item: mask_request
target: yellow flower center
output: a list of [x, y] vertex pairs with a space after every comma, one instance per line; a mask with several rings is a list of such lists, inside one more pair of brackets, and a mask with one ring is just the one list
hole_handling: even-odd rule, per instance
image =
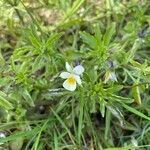
[[74, 76], [70, 75], [72, 76], [69, 76], [67, 80], [69, 84], [74, 85], [76, 82], [76, 78], [75, 80]]

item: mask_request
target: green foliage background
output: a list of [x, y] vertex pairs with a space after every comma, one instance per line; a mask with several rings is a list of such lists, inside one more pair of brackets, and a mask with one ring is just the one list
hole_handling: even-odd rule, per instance
[[[74, 150], [100, 150], [105, 149], [109, 150], [150, 149], [150, 87], [150, 53], [149, 49], [150, 45], [150, 3], [146, 0], [42, 0], [1, 0], [0, 3], [0, 134], [3, 133], [7, 136], [0, 139], [0, 149], [23, 150], [54, 150]], [[82, 64], [85, 69], [82, 79], [83, 84], [72, 93], [62, 88], [63, 81], [59, 76], [61, 72], [65, 70], [65, 63], [68, 62], [72, 65]], [[115, 73], [118, 82], [111, 81], [105, 82], [111, 73]]]

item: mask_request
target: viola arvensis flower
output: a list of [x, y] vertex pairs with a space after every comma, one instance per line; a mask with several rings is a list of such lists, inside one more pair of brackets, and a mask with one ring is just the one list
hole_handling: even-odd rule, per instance
[[80, 76], [84, 71], [84, 70], [83, 66], [79, 65], [73, 68], [67, 63], [69, 62], [66, 62], [66, 68], [67, 72], [62, 72], [60, 75], [61, 78], [66, 79], [63, 84], [63, 87], [68, 90], [70, 91], [74, 91], [76, 88], [77, 84], [80, 85], [82, 84]]

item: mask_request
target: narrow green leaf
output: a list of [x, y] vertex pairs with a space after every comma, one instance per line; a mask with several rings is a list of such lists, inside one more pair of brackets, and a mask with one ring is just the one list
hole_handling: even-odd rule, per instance
[[30, 41], [35, 48], [39, 49], [41, 45], [40, 41], [31, 33], [30, 34], [29, 38], [30, 40]]
[[41, 128], [39, 132], [35, 142], [34, 141], [34, 146], [33, 145], [32, 150], [34, 148], [34, 150], [37, 150], [38, 148], [38, 147], [40, 140], [41, 134], [44, 129], [46, 129], [47, 124], [49, 120], [46, 120], [42, 127]]
[[105, 121], [106, 119], [105, 124], [105, 140], [108, 140], [109, 137], [110, 127], [111, 114], [109, 109], [107, 109], [106, 113], [106, 117]]
[[55, 150], [59, 150], [58, 143], [58, 138], [56, 132], [54, 132], [54, 144]]
[[131, 150], [133, 148], [130, 146], [126, 146], [128, 147], [123, 147], [111, 148], [107, 148], [103, 150]]
[[114, 100], [125, 103], [133, 103], [134, 101], [134, 99], [130, 98], [128, 98], [120, 96], [114, 94], [108, 93], [109, 98], [113, 100]]
[[105, 115], [105, 104], [104, 100], [101, 100], [100, 103], [100, 111], [102, 115], [103, 118]]
[[88, 45], [93, 49], [95, 49], [97, 45], [97, 41], [94, 36], [93, 36], [88, 33], [84, 32], [80, 32], [81, 37], [85, 44], [86, 43]]
[[97, 39], [98, 43], [101, 43], [102, 37], [102, 35], [99, 24], [96, 24], [95, 29], [94, 27], [95, 38]]
[[72, 7], [68, 9], [67, 15], [65, 16], [65, 20], [69, 18], [76, 13], [79, 8], [83, 3], [85, 0], [75, 0], [73, 3]]
[[78, 141], [80, 145], [81, 143], [81, 137], [82, 133], [83, 121], [83, 116], [84, 110], [83, 112], [84, 104], [84, 100], [85, 99], [81, 98], [80, 103], [80, 110], [79, 117], [78, 130]]
[[24, 137], [27, 138], [31, 138], [33, 135], [38, 134], [38, 133], [40, 129], [41, 128], [37, 128], [37, 127], [29, 131], [24, 131], [16, 133], [4, 138], [0, 138], [0, 142], [4, 143], [5, 142], [11, 141], [15, 141], [16, 139]]
[[44, 66], [44, 62], [43, 64], [44, 60], [43, 62], [43, 57], [41, 57], [40, 55], [36, 57], [35, 60], [32, 65], [32, 71], [33, 73], [40, 69]]
[[50, 39], [49, 37], [48, 40], [46, 42], [45, 47], [47, 47], [55, 43], [63, 34], [64, 33], [58, 33], [60, 34], [57, 33], [55, 34], [51, 36], [50, 35]]
[[66, 125], [63, 121], [57, 114], [53, 109], [51, 109], [53, 113], [58, 120], [60, 122], [63, 127], [67, 132], [73, 144], [75, 145], [75, 143], [72, 135], [70, 131]]
[[107, 106], [108, 110], [118, 119], [121, 125], [125, 124], [124, 123], [124, 117], [120, 110], [115, 106]]
[[140, 93], [139, 86], [135, 86], [133, 85], [132, 89], [132, 93], [134, 97], [135, 102], [140, 105], [141, 105], [141, 98]]
[[27, 89], [23, 89], [22, 94], [22, 95], [26, 101], [30, 104], [30, 106], [34, 107], [35, 105], [31, 96], [28, 90]]
[[106, 32], [103, 37], [103, 41], [105, 46], [109, 46], [107, 45], [109, 44], [112, 37], [115, 32], [116, 24], [114, 23], [112, 23], [110, 27], [106, 30]]
[[129, 111], [145, 119], [150, 121], [150, 117], [147, 116], [133, 108], [123, 103], [122, 102], [122, 106], [128, 110]]
[[133, 45], [131, 49], [127, 54], [127, 55], [126, 59], [127, 57], [126, 63], [131, 62], [134, 57], [135, 54], [139, 47], [141, 43], [139, 40], [136, 40]]

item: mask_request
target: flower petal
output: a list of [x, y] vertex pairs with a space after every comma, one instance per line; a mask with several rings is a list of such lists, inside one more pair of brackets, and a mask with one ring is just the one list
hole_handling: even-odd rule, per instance
[[113, 71], [110, 76], [110, 80], [112, 81], [116, 81], [117, 83], [117, 78], [115, 73]]
[[79, 75], [74, 75], [75, 78], [78, 84], [81, 85], [82, 83], [81, 79]]
[[2, 131], [0, 134], [0, 138], [5, 138], [6, 136]]
[[66, 62], [66, 69], [68, 72], [72, 72], [72, 67], [70, 66], [68, 62]]
[[61, 78], [66, 79], [70, 76], [70, 73], [68, 72], [62, 72], [60, 75]]
[[83, 66], [79, 65], [77, 66], [73, 69], [73, 72], [78, 75], [81, 75], [84, 71], [84, 70]]
[[76, 82], [73, 84], [69, 84], [68, 80], [65, 80], [64, 84], [63, 82], [63, 87], [68, 90], [70, 91], [74, 91], [76, 88]]
[[115, 72], [113, 72], [107, 71], [105, 74], [104, 84], [105, 82], [106, 84], [109, 80], [113, 81], [116, 81], [117, 83], [117, 78]]

